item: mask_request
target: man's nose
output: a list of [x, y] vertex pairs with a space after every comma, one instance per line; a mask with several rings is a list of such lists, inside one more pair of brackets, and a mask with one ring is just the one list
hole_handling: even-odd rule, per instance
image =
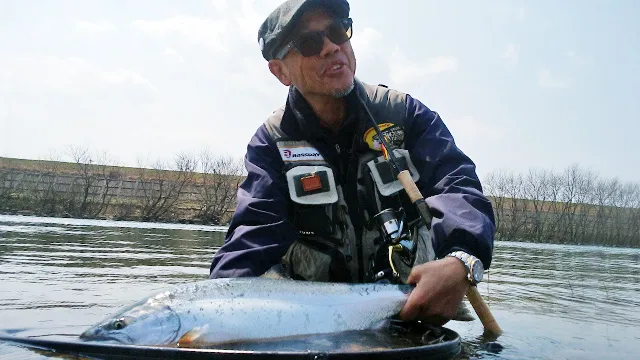
[[333, 54], [339, 51], [340, 51], [340, 46], [334, 43], [330, 40], [329, 40], [327, 36], [324, 36], [324, 41], [322, 50], [320, 54], [321, 57], [325, 57]]

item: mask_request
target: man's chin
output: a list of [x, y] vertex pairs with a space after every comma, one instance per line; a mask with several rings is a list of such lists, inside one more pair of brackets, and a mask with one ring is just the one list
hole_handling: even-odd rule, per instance
[[351, 81], [348, 85], [335, 88], [332, 92], [332, 96], [336, 98], [340, 98], [345, 96], [350, 93], [353, 89], [355, 85], [353, 80], [351, 80]]

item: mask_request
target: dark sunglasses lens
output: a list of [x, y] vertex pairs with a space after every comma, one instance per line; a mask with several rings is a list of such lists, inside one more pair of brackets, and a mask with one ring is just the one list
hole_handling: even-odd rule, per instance
[[322, 32], [310, 32], [300, 36], [297, 40], [295, 45], [299, 52], [305, 57], [314, 56], [320, 53], [324, 45], [324, 36]]
[[335, 44], [340, 45], [344, 43], [350, 39], [352, 34], [352, 28], [351, 23], [344, 20], [343, 20], [332, 23], [330, 27], [326, 30], [328, 39]]
[[344, 19], [342, 20], [332, 22], [325, 31], [320, 31], [308, 32], [300, 35], [294, 43], [296, 48], [303, 56], [308, 57], [320, 54], [324, 45], [324, 39], [325, 33], [329, 40], [338, 45], [341, 45], [350, 39], [352, 35], [352, 24], [350, 19]]

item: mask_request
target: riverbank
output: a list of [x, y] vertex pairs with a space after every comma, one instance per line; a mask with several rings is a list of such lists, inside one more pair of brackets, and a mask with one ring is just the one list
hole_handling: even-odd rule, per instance
[[77, 218], [90, 218], [120, 220], [190, 223], [219, 225], [227, 223], [235, 207], [235, 197], [238, 185], [242, 180], [241, 164], [236, 160], [225, 158], [215, 158], [197, 159], [180, 155], [172, 166], [156, 166], [152, 168], [134, 168], [97, 164], [90, 161], [65, 162], [0, 158], [0, 213]]
[[[87, 161], [74, 163], [49, 161], [0, 158], [0, 213], [70, 218], [165, 222], [172, 223], [214, 225], [227, 225], [235, 209], [237, 188], [243, 179], [242, 161], [210, 157], [195, 159], [180, 155], [172, 166], [149, 168], [130, 168], [96, 164]], [[496, 238], [539, 243], [594, 245], [640, 248], [640, 187], [636, 184], [623, 184], [614, 179], [604, 179], [574, 166], [557, 173], [546, 171], [531, 171], [525, 175], [502, 172], [491, 173], [483, 183], [484, 189], [493, 206], [496, 224]]]

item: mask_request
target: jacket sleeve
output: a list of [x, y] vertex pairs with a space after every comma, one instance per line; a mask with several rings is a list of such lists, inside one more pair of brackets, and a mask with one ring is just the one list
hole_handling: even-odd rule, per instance
[[420, 175], [417, 185], [430, 208], [433, 216], [432, 225], [433, 243], [436, 256], [440, 258], [453, 251], [462, 250], [479, 258], [487, 270], [490, 266], [492, 258], [495, 223], [493, 208], [488, 198], [483, 195], [481, 183], [476, 173], [475, 163], [456, 146], [452, 135], [438, 114], [428, 108], [418, 100], [407, 95], [407, 122], [405, 126], [405, 144]]
[[287, 201], [288, 189], [285, 178], [281, 171], [283, 164], [278, 150], [263, 124], [255, 134], [248, 145], [245, 157], [245, 164], [247, 171], [247, 177], [239, 187], [237, 195], [237, 206], [229, 226], [224, 244], [214, 256], [210, 269], [210, 278], [221, 278], [251, 276], [260, 276], [272, 266], [277, 264], [297, 235], [288, 217], [289, 206]]

